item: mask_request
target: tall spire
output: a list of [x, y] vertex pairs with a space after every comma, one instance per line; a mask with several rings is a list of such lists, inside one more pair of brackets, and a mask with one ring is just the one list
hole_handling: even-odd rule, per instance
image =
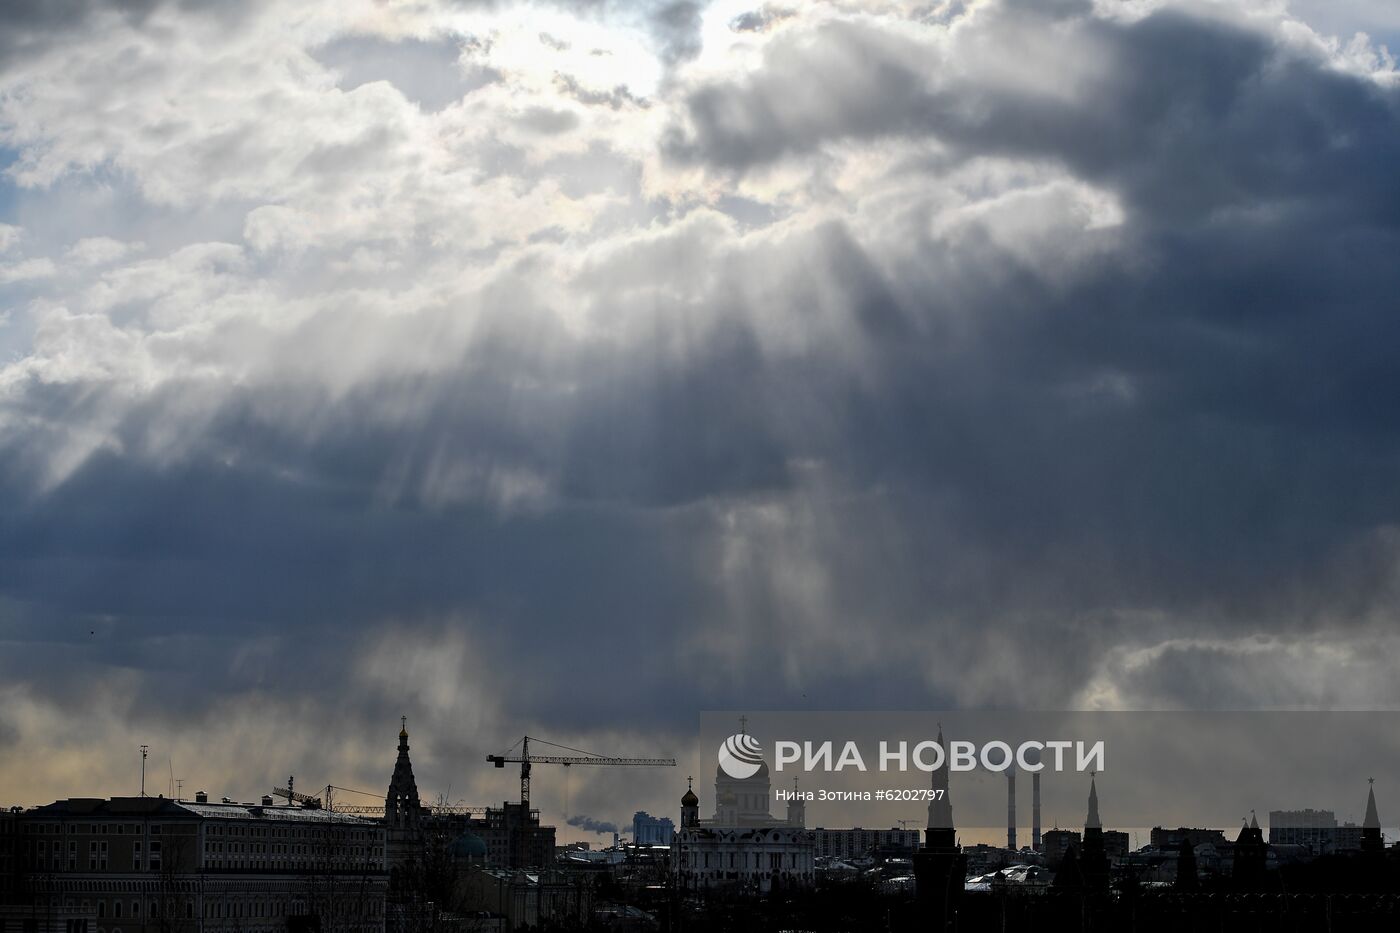
[[398, 754], [385, 803], [386, 824], [391, 828], [415, 828], [419, 822], [421, 803], [409, 755], [408, 732], [406, 728], [406, 717], [402, 717], [398, 748]]
[[[954, 830], [952, 807], [949, 792], [949, 766], [946, 752], [939, 767], [933, 771], [931, 781], [932, 789], [935, 793], [928, 806], [927, 829]], [[941, 749], [947, 750], [940, 724], [936, 742]]]
[[1381, 831], [1381, 826], [1374, 794], [1374, 779], [1370, 777], [1365, 817], [1363, 821], [1360, 847], [1363, 853], [1376, 854], [1384, 852], [1384, 842]]
[[1095, 774], [1091, 771], [1091, 787], [1088, 800], [1088, 811], [1085, 823], [1085, 829], [1101, 829], [1102, 826], [1099, 814], [1098, 799], [1095, 778]]

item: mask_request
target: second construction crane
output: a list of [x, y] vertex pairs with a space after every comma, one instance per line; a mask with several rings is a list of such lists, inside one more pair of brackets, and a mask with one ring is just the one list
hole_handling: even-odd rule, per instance
[[[507, 763], [520, 763], [520, 802], [527, 814], [529, 809], [531, 768], [532, 764], [556, 764], [565, 766], [582, 765], [627, 766], [676, 766], [674, 758], [635, 758], [608, 756], [524, 736], [514, 747], [499, 755], [487, 755], [487, 761], [498, 768], [504, 768]], [[531, 741], [574, 754], [568, 755], [549, 754], [545, 755], [532, 755], [530, 749]]]

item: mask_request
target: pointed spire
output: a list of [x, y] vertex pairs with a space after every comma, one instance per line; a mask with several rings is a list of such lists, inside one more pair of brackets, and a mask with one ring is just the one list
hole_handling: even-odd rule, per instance
[[949, 793], [949, 766], [941, 723], [936, 740], [940, 749], [945, 751], [940, 766], [933, 771], [931, 779], [931, 787], [935, 793], [927, 808], [928, 818], [927, 829], [951, 830], [954, 828], [951, 801]]
[[1363, 829], [1380, 829], [1381, 825], [1374, 794], [1374, 778], [1367, 779], [1371, 785], [1368, 790], [1368, 797], [1365, 815], [1362, 826]]
[[1095, 779], [1095, 773], [1091, 771], [1091, 787], [1088, 800], [1088, 811], [1085, 823], [1085, 829], [1102, 829], [1099, 813], [1098, 798]]
[[1249, 823], [1250, 830], [1256, 830], [1260, 829], [1255, 811], [1251, 809], [1251, 815]]
[[398, 748], [398, 754], [386, 799], [385, 811], [386, 821], [391, 828], [406, 827], [416, 827], [420, 815], [421, 803], [409, 755], [408, 734], [406, 728], [406, 717], [402, 717]]

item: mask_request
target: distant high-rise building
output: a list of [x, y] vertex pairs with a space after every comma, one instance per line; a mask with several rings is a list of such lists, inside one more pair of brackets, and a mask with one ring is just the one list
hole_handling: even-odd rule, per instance
[[633, 843], [640, 845], [660, 845], [669, 846], [672, 842], [676, 826], [670, 818], [652, 816], [645, 811], [637, 811], [633, 818]]
[[1268, 842], [1272, 845], [1296, 845], [1307, 846], [1314, 854], [1332, 851], [1336, 848], [1338, 823], [1333, 810], [1302, 809], [1298, 810], [1273, 810], [1268, 813]]

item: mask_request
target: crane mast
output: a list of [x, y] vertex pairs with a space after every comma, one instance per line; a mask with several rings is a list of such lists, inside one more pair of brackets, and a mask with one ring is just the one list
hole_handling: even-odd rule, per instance
[[[507, 763], [518, 763], [520, 767], [520, 804], [519, 815], [512, 829], [511, 851], [512, 867], [525, 867], [529, 859], [526, 843], [531, 816], [530, 803], [530, 778], [533, 764], [556, 764], [566, 767], [581, 765], [649, 767], [654, 766], [676, 766], [675, 758], [630, 758], [602, 755], [553, 743], [536, 738], [535, 743], [575, 753], [571, 755], [533, 755], [530, 749], [531, 737], [525, 735], [518, 744], [520, 750], [516, 754], [513, 748], [500, 755], [487, 755], [487, 761], [498, 768], [504, 768]], [[513, 806], [506, 804], [507, 820]]]

